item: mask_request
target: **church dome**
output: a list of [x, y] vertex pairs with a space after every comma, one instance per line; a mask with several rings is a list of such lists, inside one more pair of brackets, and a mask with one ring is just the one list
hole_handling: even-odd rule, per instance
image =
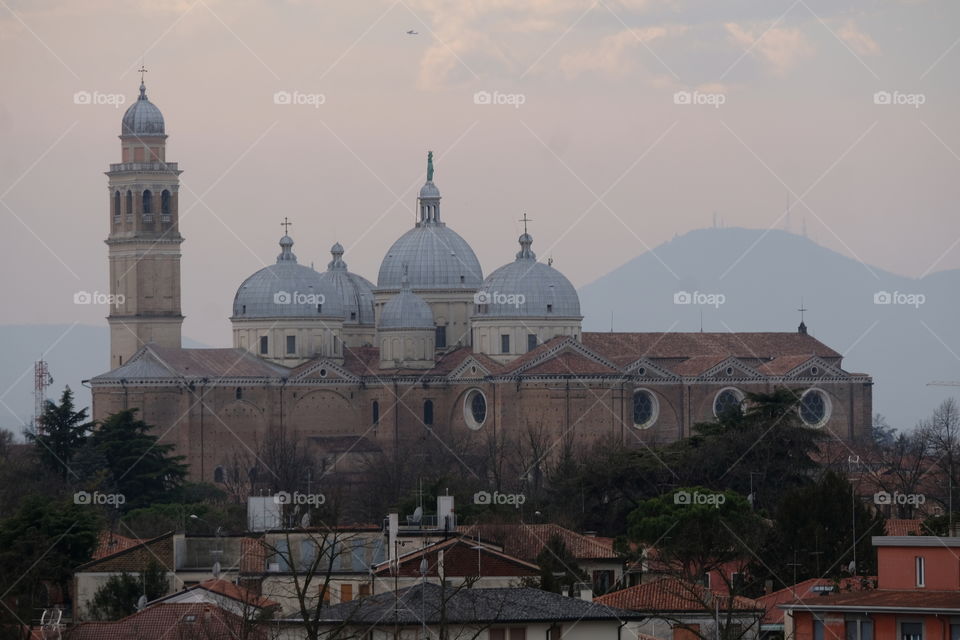
[[521, 250], [517, 253], [515, 261], [501, 267], [490, 274], [484, 281], [475, 296], [475, 318], [514, 318], [518, 317], [557, 318], [581, 318], [579, 298], [575, 288], [565, 276], [550, 265], [539, 262], [531, 248], [533, 238], [525, 232], [519, 239]]
[[432, 289], [462, 289], [475, 290], [482, 282], [482, 269], [475, 254], [467, 242], [459, 235], [440, 221], [440, 191], [433, 182], [433, 161], [431, 151], [428, 156], [427, 180], [420, 191], [418, 200], [420, 215], [415, 227], [404, 234], [389, 249], [380, 266], [377, 283], [378, 289], [399, 289], [406, 270], [411, 288], [415, 290]]
[[122, 136], [160, 136], [165, 135], [165, 128], [163, 116], [159, 109], [149, 101], [146, 95], [145, 85], [141, 81], [139, 98], [126, 110], [122, 120]]
[[281, 251], [275, 264], [258, 270], [241, 284], [236, 293], [233, 306], [233, 318], [237, 320], [271, 318], [314, 318], [323, 317], [344, 319], [344, 306], [340, 293], [331, 282], [313, 269], [298, 264], [296, 257], [292, 252], [293, 240], [285, 235], [280, 241]]
[[434, 319], [432, 311], [428, 303], [422, 298], [411, 291], [408, 280], [406, 276], [402, 276], [401, 291], [388, 301], [381, 312], [379, 329], [434, 329]]
[[339, 243], [335, 243], [331, 249], [332, 261], [328, 264], [327, 271], [319, 274], [326, 286], [337, 291], [342, 304], [345, 324], [374, 325], [373, 291], [373, 284], [363, 277], [348, 271], [347, 264], [343, 261], [344, 247]]

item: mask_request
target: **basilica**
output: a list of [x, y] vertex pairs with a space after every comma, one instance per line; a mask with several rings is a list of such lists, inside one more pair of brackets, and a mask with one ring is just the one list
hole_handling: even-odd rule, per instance
[[509, 440], [527, 432], [582, 447], [605, 437], [636, 448], [689, 436], [693, 427], [744, 401], [745, 394], [787, 385], [803, 395], [797, 412], [804, 423], [847, 441], [869, 437], [872, 412], [872, 378], [843, 370], [841, 354], [807, 334], [804, 324], [794, 331], [758, 333], [584, 333], [577, 291], [561, 271], [537, 258], [532, 235], [525, 230], [514, 246], [504, 238], [503, 265], [485, 276], [470, 244], [446, 223], [456, 221], [456, 205], [445, 211], [429, 153], [425, 181], [418, 195], [418, 221], [385, 252], [375, 283], [349, 270], [343, 245], [334, 242], [325, 271], [309, 267], [299, 261], [289, 232], [280, 238], [276, 262], [239, 281], [230, 314], [233, 348], [187, 349], [182, 347], [179, 199], [179, 165], [167, 159], [165, 120], [141, 82], [139, 98], [124, 113], [120, 132], [121, 159], [108, 167], [110, 292], [123, 301], [110, 310], [110, 370], [91, 379], [94, 419], [131, 407], [188, 461], [192, 481], [219, 482], [229, 453], [280, 435], [335, 453], [386, 453], [431, 434], [456, 440], [458, 434]]

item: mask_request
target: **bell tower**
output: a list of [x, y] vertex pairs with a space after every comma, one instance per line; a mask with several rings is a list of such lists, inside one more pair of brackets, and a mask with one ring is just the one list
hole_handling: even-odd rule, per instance
[[178, 194], [180, 170], [175, 162], [167, 162], [165, 155], [166, 134], [163, 117], [159, 109], [148, 100], [142, 74], [147, 70], [141, 68], [140, 96], [124, 113], [120, 137], [122, 162], [111, 164], [107, 174], [109, 189], [109, 235], [107, 239], [109, 261], [111, 304], [108, 319], [111, 335], [110, 369], [122, 366], [143, 344], [152, 343], [162, 346], [181, 347], [181, 325], [180, 246], [183, 240], [178, 227]]

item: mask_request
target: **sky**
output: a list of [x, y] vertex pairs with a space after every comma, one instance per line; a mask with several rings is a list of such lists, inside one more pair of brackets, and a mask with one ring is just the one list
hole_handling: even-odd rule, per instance
[[948, 0], [729, 0], [548, 0], [224, 1], [0, 0], [0, 237], [3, 243], [0, 323], [104, 323], [106, 307], [73, 304], [77, 291], [107, 291], [108, 164], [118, 161], [122, 111], [135, 99], [143, 63], [149, 97], [166, 116], [167, 160], [180, 162], [184, 335], [212, 346], [230, 346], [229, 315], [235, 289], [248, 275], [276, 259], [282, 220], [288, 216], [299, 262], [325, 268], [333, 242], [343, 243], [349, 268], [375, 281], [380, 261], [393, 241], [413, 224], [417, 188], [424, 182], [426, 151], [433, 150], [444, 221], [469, 241], [487, 273], [513, 258], [526, 212], [536, 251], [581, 287], [678, 234], [711, 225], [791, 229], [858, 260], [910, 277], [960, 267], [960, 119], [960, 3]]

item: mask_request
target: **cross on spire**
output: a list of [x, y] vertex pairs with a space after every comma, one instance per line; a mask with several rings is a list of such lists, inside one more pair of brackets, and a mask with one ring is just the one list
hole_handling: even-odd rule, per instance
[[288, 235], [289, 226], [292, 226], [293, 223], [288, 221], [288, 219], [285, 215], [284, 220], [281, 224], [285, 229], [285, 235]]
[[522, 217], [519, 221], [523, 222], [524, 224], [524, 234], [527, 234], [528, 229], [527, 227], [527, 223], [533, 221], [533, 220], [528, 218], [526, 212], [524, 212]]
[[804, 307], [804, 304], [802, 296], [801, 298], [801, 303], [800, 308], [796, 309], [801, 313], [801, 323], [805, 322], [804, 321], [804, 312], [810, 309]]
[[143, 84], [144, 80], [144, 74], [148, 72], [148, 70], [143, 63], [138, 70], [139, 73], [141, 73], [141, 81]]

